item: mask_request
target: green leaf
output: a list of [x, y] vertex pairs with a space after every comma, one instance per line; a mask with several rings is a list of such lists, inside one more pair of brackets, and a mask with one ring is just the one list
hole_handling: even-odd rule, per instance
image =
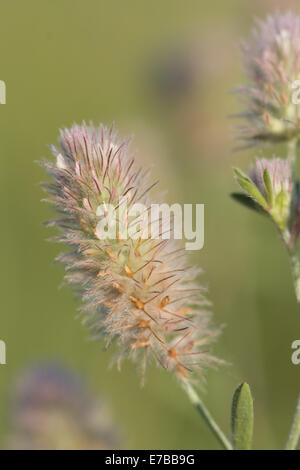
[[236, 167], [234, 167], [233, 170], [235, 174], [237, 177], [238, 178], [244, 179], [245, 180], [251, 182], [251, 181], [247, 174], [246, 174], [240, 169]]
[[268, 202], [271, 206], [273, 202], [273, 191], [272, 184], [269, 172], [267, 169], [265, 169], [263, 175], [263, 177], [265, 185], [267, 192], [268, 198]]
[[253, 426], [254, 419], [253, 406], [253, 401], [249, 385], [244, 381], [237, 389], [234, 394], [232, 404], [232, 413], [231, 420], [233, 440], [233, 445], [235, 450], [250, 450], [252, 446]]
[[254, 201], [251, 197], [243, 193], [231, 193], [230, 196], [231, 197], [237, 202], [246, 207], [259, 213], [263, 215], [265, 215], [265, 213], [262, 209], [260, 205]]
[[276, 197], [275, 202], [275, 204], [280, 211], [282, 211], [284, 208], [286, 204], [287, 198], [287, 196], [283, 189], [281, 189], [281, 190]]
[[268, 205], [265, 199], [256, 186], [250, 181], [241, 178], [237, 178], [237, 180], [240, 186], [259, 204], [264, 208], [267, 209]]

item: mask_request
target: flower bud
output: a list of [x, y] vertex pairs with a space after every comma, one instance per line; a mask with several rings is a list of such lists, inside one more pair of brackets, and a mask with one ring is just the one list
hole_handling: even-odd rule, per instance
[[242, 188], [265, 213], [269, 214], [279, 228], [282, 230], [286, 229], [289, 220], [290, 214], [292, 191], [291, 166], [289, 159], [285, 160], [276, 157], [270, 160], [265, 159], [257, 160], [250, 168], [248, 175], [246, 175], [237, 168], [235, 171], [237, 181]]

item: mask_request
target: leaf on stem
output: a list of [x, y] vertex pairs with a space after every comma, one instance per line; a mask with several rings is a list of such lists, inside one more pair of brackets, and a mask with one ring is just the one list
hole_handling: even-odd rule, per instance
[[241, 178], [237, 178], [237, 181], [241, 187], [243, 189], [259, 204], [264, 208], [267, 209], [268, 205], [265, 199], [258, 189], [251, 181]]
[[244, 206], [261, 214], [264, 215], [266, 214], [262, 209], [260, 205], [254, 201], [251, 197], [243, 193], [238, 193], [234, 192], [229, 195], [237, 202]]
[[269, 169], [265, 169], [263, 175], [263, 177], [267, 193], [267, 196], [269, 205], [272, 205], [273, 203], [273, 189], [270, 174], [268, 170]]
[[233, 440], [233, 445], [235, 450], [250, 450], [252, 446], [253, 428], [254, 417], [253, 408], [253, 401], [251, 391], [249, 385], [244, 381], [236, 390], [233, 397], [231, 421]]

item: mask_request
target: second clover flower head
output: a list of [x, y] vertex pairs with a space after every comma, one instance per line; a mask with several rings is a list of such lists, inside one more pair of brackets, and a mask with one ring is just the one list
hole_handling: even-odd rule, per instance
[[[58, 258], [66, 266], [66, 280], [75, 286], [83, 300], [83, 321], [91, 330], [94, 337], [105, 336], [108, 345], [114, 339], [118, 345], [117, 360], [119, 364], [124, 357], [129, 356], [138, 361], [143, 371], [150, 357], [162, 367], [173, 371], [179, 378], [188, 379], [192, 373], [206, 365], [218, 362], [208, 351], [209, 344], [218, 332], [212, 327], [203, 288], [199, 288], [195, 280], [199, 271], [188, 265], [184, 249], [178, 240], [163, 238], [164, 220], [160, 220], [162, 229], [156, 238], [139, 236], [146, 230], [144, 218], [130, 215], [130, 208], [136, 203], [144, 204], [148, 208], [151, 202], [155, 201], [153, 191], [155, 184], [148, 182], [149, 170], [137, 166], [130, 152], [128, 142], [120, 142], [113, 130], [84, 124], [61, 131], [58, 148], [52, 147], [56, 162], [43, 162], [52, 181], [44, 185], [57, 212], [57, 218], [49, 224], [58, 227], [60, 234], [56, 240], [69, 246], [69, 251]], [[124, 238], [120, 232], [116, 237], [101, 238], [99, 231], [99, 221], [105, 216], [111, 218], [111, 207], [115, 209], [124, 204], [128, 207], [122, 218], [129, 227], [136, 227], [135, 233]], [[104, 210], [99, 212], [99, 204]]]
[[292, 97], [294, 92], [293, 83], [300, 78], [300, 17], [289, 12], [283, 15], [277, 14], [267, 17], [265, 21], [257, 21], [257, 28], [253, 33], [252, 38], [243, 44], [243, 56], [249, 80], [248, 84], [240, 87], [237, 91], [244, 98], [245, 110], [239, 116], [245, 119], [246, 123], [239, 131], [239, 138], [247, 145], [255, 145], [266, 142], [274, 142], [287, 141], [300, 136], [300, 114], [299, 105], [294, 104]]

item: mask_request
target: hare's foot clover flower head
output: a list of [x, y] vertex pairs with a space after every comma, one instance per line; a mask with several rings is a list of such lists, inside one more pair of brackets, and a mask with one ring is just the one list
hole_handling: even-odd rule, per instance
[[274, 158], [270, 160], [265, 159], [257, 160], [250, 168], [248, 176], [239, 169], [234, 169], [237, 181], [241, 187], [253, 201], [254, 207], [270, 216], [281, 231], [285, 231], [288, 226], [290, 215], [292, 192], [292, 181], [290, 160], [285, 160], [278, 158]]
[[[148, 359], [152, 357], [162, 367], [174, 371], [177, 376], [185, 379], [189, 378], [191, 372], [218, 361], [207, 352], [207, 346], [218, 332], [210, 326], [210, 316], [202, 289], [194, 281], [199, 272], [187, 265], [184, 250], [178, 241], [164, 237], [165, 227], [163, 216], [160, 217], [160, 229], [153, 238], [151, 230], [153, 223], [148, 221], [147, 217], [153, 197], [154, 184], [148, 182], [149, 170], [136, 167], [134, 158], [129, 153], [128, 142], [120, 142], [112, 129], [84, 125], [62, 130], [58, 148], [52, 147], [55, 162], [42, 162], [53, 181], [44, 185], [58, 213], [58, 218], [50, 223], [58, 228], [62, 234], [55, 239], [70, 246], [69, 252], [57, 258], [66, 265], [66, 280], [76, 286], [84, 302], [84, 323], [90, 327], [94, 336], [106, 336], [107, 344], [116, 339], [119, 347], [118, 364], [125, 355], [138, 360], [144, 371]], [[141, 215], [133, 210], [136, 203], [146, 208]], [[128, 231], [122, 230], [126, 224]]]
[[300, 110], [299, 105], [293, 103], [294, 84], [300, 79], [300, 18], [289, 11], [284, 15], [277, 14], [267, 17], [266, 21], [257, 21], [257, 29], [253, 32], [252, 39], [242, 45], [244, 60], [249, 79], [249, 85], [241, 86], [237, 91], [245, 100], [245, 111], [238, 115], [244, 118], [248, 124], [240, 128], [239, 137], [247, 145], [255, 145], [265, 142], [274, 142], [287, 141], [300, 136]]

